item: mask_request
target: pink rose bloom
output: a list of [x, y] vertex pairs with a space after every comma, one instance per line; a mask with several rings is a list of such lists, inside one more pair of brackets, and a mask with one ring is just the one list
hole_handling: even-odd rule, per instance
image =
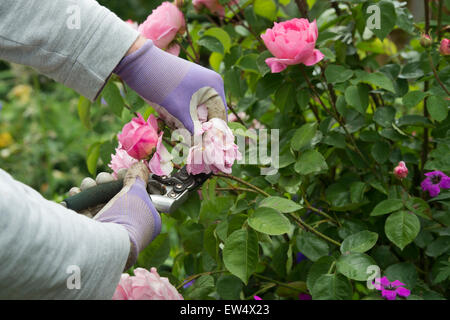
[[187, 160], [187, 170], [189, 174], [209, 173], [211, 172], [216, 173], [218, 172], [231, 173], [231, 168], [235, 160], [240, 160], [242, 156], [238, 149], [238, 147], [234, 142], [234, 136], [231, 130], [226, 123], [226, 122], [218, 118], [213, 118], [209, 121], [201, 124], [201, 128], [196, 133], [194, 139], [194, 146], [190, 148]]
[[445, 38], [441, 40], [440, 48], [440, 52], [441, 54], [447, 56], [445, 55], [450, 55], [450, 39], [447, 39]]
[[130, 25], [133, 29], [138, 30], [138, 23], [130, 19], [126, 20], [125, 22]]
[[173, 285], [164, 277], [160, 277], [155, 268], [151, 268], [151, 271], [141, 268], [136, 268], [134, 271], [135, 276], [131, 276], [126, 273], [122, 274], [120, 281], [112, 298], [112, 300], [184, 300]]
[[118, 139], [121, 144], [123, 149], [132, 157], [139, 160], [149, 156], [157, 145], [158, 139], [158, 128], [156, 118], [151, 114], [146, 122], [142, 116], [143, 115], [138, 114], [138, 118], [134, 118], [122, 128], [122, 132], [118, 134]]
[[157, 142], [156, 151], [151, 160], [149, 161], [148, 166], [151, 172], [155, 174], [160, 176], [169, 175], [173, 169], [173, 165], [172, 161], [173, 157], [168, 151], [162, 142], [163, 132], [161, 132]]
[[211, 13], [215, 13], [219, 15], [219, 16], [223, 16], [225, 15], [225, 11], [224, 7], [220, 4], [218, 0], [193, 0], [193, 2], [192, 2], [194, 6], [197, 10], [201, 9], [202, 7], [206, 7]]
[[[163, 2], [160, 6], [153, 10], [146, 20], [139, 26], [138, 31], [147, 38], [153, 41], [158, 48], [165, 49], [169, 47], [169, 45], [174, 39], [177, 33], [183, 33], [185, 30], [185, 20], [183, 14], [177, 7], [177, 6], [169, 2]], [[173, 52], [174, 48], [171, 49]]]
[[111, 155], [111, 161], [108, 165], [113, 171], [113, 177], [117, 179], [117, 175], [118, 171], [125, 168], [126, 169], [130, 168], [132, 164], [139, 161], [132, 157], [124, 150], [119, 141], [119, 146], [115, 149], [116, 153]]
[[408, 170], [404, 161], [400, 161], [398, 165], [394, 168], [394, 174], [398, 179], [402, 179], [406, 178], [408, 174]]
[[324, 56], [319, 50], [315, 49], [315, 46], [318, 35], [318, 29], [315, 19], [311, 24], [305, 19], [294, 18], [294, 19], [279, 23], [275, 22], [273, 29], [267, 29], [265, 33], [261, 37], [269, 51], [276, 57], [264, 60], [273, 73], [281, 72], [289, 65], [294, 65], [302, 63], [307, 66], [313, 65], [322, 60]]

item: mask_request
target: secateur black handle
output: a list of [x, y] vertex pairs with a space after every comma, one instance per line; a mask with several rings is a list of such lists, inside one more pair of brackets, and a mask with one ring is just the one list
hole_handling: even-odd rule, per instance
[[106, 203], [114, 197], [118, 193], [119, 193], [123, 186], [123, 180], [117, 180], [97, 185], [67, 198], [63, 201], [67, 208], [74, 210], [79, 212], [88, 208], [96, 206], [96, 205]]

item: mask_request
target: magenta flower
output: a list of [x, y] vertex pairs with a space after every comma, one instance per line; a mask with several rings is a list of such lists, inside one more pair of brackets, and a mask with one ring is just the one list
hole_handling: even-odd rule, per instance
[[441, 189], [450, 189], [450, 177], [449, 177], [442, 172], [440, 171], [435, 171], [424, 174], [428, 177], [426, 179], [422, 181], [421, 186], [422, 190], [424, 191], [428, 191], [431, 197], [435, 197], [436, 196], [440, 193]]
[[258, 296], [255, 295], [254, 298], [254, 300], [264, 300]]
[[300, 293], [299, 296], [299, 300], [312, 300], [312, 299], [311, 295], [310, 295], [306, 293]]
[[396, 280], [392, 282], [389, 281], [387, 277], [383, 277], [381, 278], [376, 278], [374, 283], [373, 284], [376, 289], [382, 292], [382, 297], [384, 297], [388, 300], [395, 300], [397, 295], [401, 296], [402, 297], [407, 297], [409, 296], [411, 292], [406, 288], [404, 288], [405, 284], [404, 284], [398, 280]]

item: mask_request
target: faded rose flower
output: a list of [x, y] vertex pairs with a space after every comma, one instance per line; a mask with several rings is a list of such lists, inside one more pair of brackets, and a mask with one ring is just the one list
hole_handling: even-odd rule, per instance
[[[164, 49], [168, 48], [170, 44], [178, 33], [182, 34], [185, 30], [185, 20], [181, 11], [173, 4], [169, 2], [163, 2], [160, 6], [153, 10], [146, 20], [139, 26], [138, 31], [144, 36], [152, 41], [159, 48]], [[173, 53], [175, 49], [171, 47], [171, 53]]]
[[202, 123], [200, 129], [195, 133], [194, 140], [194, 146], [190, 148], [187, 160], [187, 170], [189, 174], [209, 173], [211, 172], [216, 173], [218, 172], [231, 173], [231, 168], [235, 160], [240, 160], [242, 156], [238, 149], [238, 147], [234, 142], [234, 136], [231, 130], [223, 120], [218, 118], [212, 118], [210, 121]]
[[400, 161], [398, 165], [394, 168], [394, 175], [399, 179], [403, 179], [407, 177], [408, 173], [408, 169], [404, 161]]
[[313, 65], [322, 60], [324, 56], [319, 50], [315, 49], [315, 46], [318, 35], [318, 29], [315, 19], [311, 24], [305, 19], [294, 18], [294, 19], [279, 23], [275, 22], [273, 28], [267, 30], [261, 37], [269, 51], [276, 57], [265, 59], [266, 64], [270, 67], [272, 73], [277, 73], [283, 71], [289, 65], [294, 65], [302, 63], [307, 66]]
[[450, 55], [450, 39], [444, 38], [443, 40], [442, 38], [440, 45], [440, 49], [439, 49], [441, 54], [446, 56], [449, 55]]
[[156, 151], [152, 158], [149, 162], [148, 165], [151, 172], [159, 176], [168, 175], [173, 171], [173, 165], [172, 161], [173, 157], [168, 151], [162, 142], [163, 132], [161, 132], [157, 142]]
[[132, 157], [124, 150], [119, 141], [119, 146], [115, 149], [116, 153], [112, 155], [111, 156], [111, 161], [108, 165], [113, 171], [112, 176], [117, 179], [117, 175], [120, 169], [127, 169], [131, 167], [131, 165], [139, 161]]
[[155, 268], [151, 268], [151, 271], [141, 268], [136, 268], [134, 271], [135, 276], [131, 276], [126, 273], [122, 274], [120, 281], [112, 298], [114, 300], [184, 300], [173, 285], [164, 277], [160, 277]]
[[121, 144], [123, 149], [132, 157], [139, 160], [149, 156], [157, 145], [158, 139], [158, 128], [156, 118], [151, 114], [146, 122], [142, 116], [138, 113], [138, 117], [133, 119], [123, 127], [122, 132], [118, 134], [118, 139]]

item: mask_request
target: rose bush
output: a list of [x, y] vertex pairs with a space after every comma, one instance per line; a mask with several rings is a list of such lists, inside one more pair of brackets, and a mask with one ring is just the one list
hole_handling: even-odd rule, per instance
[[[448, 2], [428, 1], [430, 16], [424, 21], [416, 21], [404, 2], [381, 0], [336, 1], [316, 0], [281, 1], [265, 0], [232, 2], [221, 0], [208, 10], [197, 10], [191, 1], [176, 2], [186, 24], [185, 30], [178, 25], [162, 47], [174, 42], [181, 47], [180, 56], [213, 69], [223, 75], [230, 114], [228, 125], [236, 137], [244, 139], [240, 151], [216, 138], [227, 133], [227, 127], [204, 127], [207, 146], [200, 156], [227, 158], [230, 149], [235, 160], [240, 152], [243, 161], [232, 166], [226, 161], [219, 171], [203, 166], [192, 169], [196, 173], [211, 169], [215, 174], [172, 215], [162, 214], [163, 231], [141, 254], [135, 267], [149, 269], [155, 267], [176, 286], [185, 299], [254, 299], [255, 294], [262, 299], [405, 299], [444, 299], [450, 296], [450, 194], [449, 190], [450, 158], [450, 119], [448, 115], [450, 79], [448, 49]], [[111, 78], [102, 94], [115, 116], [115, 131], [100, 125], [111, 118], [91, 115], [89, 102], [81, 98], [78, 106], [82, 124], [103, 138], [90, 144], [86, 165], [92, 174], [109, 163], [117, 143], [116, 132], [138, 112], [143, 116], [140, 125], [155, 112], [116, 78]], [[257, 164], [248, 161], [253, 157], [250, 146], [263, 142], [268, 144], [267, 151], [276, 142], [264, 138], [260, 131], [248, 130], [256, 124], [270, 135], [279, 130], [279, 161], [271, 175], [263, 175], [261, 169], [271, 166], [262, 160], [261, 150], [256, 151]], [[152, 150], [171, 137], [168, 128], [140, 136], [137, 128], [131, 127], [138, 139], [150, 137]], [[153, 7], [117, 10], [124, 20], [143, 21]], [[122, 139], [122, 147], [133, 151], [133, 140]], [[178, 13], [170, 13], [166, 21], [183, 21]], [[166, 142], [167, 153], [175, 154], [181, 150]], [[161, 22], [151, 14], [146, 22], [149, 26]], [[369, 6], [379, 6], [381, 16], [369, 10]], [[376, 279], [383, 279], [374, 287], [366, 286]], [[116, 162], [119, 167], [124, 160], [116, 153]], [[155, 158], [156, 163], [164, 166], [169, 163]], [[372, 26], [380, 18], [379, 29]]]

